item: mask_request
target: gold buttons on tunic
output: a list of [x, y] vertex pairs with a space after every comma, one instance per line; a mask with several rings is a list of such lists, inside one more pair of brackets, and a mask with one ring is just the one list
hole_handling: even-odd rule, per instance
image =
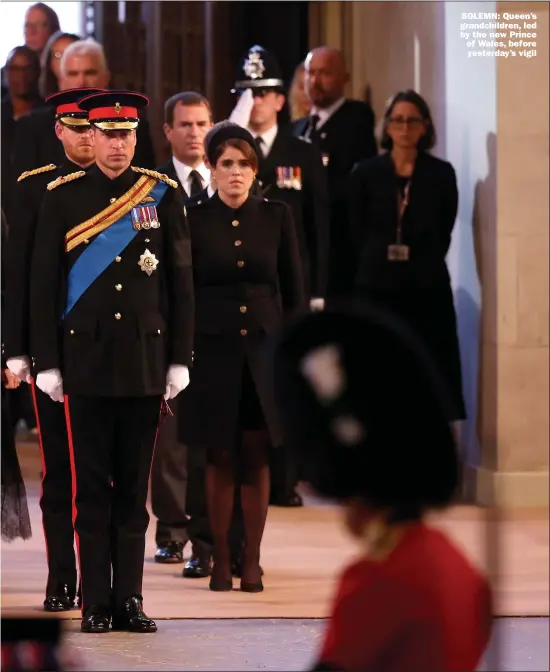
[[237, 247], [241, 246], [242, 242], [243, 241], [237, 240], [236, 240], [234, 244]]
[[237, 266], [240, 268], [244, 267], [245, 264], [244, 261], [240, 260], [237, 262]]
[[240, 312], [244, 314], [245, 313], [247, 312], [247, 307], [245, 306], [241, 306], [240, 308]]
[[122, 290], [122, 286], [121, 284], [117, 284], [116, 286], [115, 284], [115, 288], [117, 291], [121, 291]]
[[71, 329], [70, 332], [71, 335], [74, 335], [75, 331]]
[[120, 320], [122, 316], [120, 313], [115, 313], [115, 319]]
[[116, 200], [116, 198], [111, 198], [110, 201], [111, 204], [115, 202]]
[[242, 329], [241, 328], [240, 333], [242, 336], [246, 336], [247, 334], [248, 333], [246, 329]]
[[119, 256], [118, 255], [115, 259], [115, 261], [118, 262], [116, 263], [121, 262], [121, 257]]
[[89, 244], [89, 240], [87, 239], [85, 239], [84, 242], [85, 244]]
[[232, 226], [234, 227], [238, 227], [239, 225], [239, 221], [237, 220], [233, 220], [232, 222]]

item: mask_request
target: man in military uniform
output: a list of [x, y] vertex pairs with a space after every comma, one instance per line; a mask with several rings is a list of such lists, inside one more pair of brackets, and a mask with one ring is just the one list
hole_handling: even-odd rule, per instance
[[[305, 291], [312, 309], [323, 308], [327, 281], [329, 246], [329, 215], [328, 186], [320, 152], [313, 145], [293, 136], [290, 127], [283, 129], [278, 127], [277, 116], [285, 104], [284, 85], [279, 64], [272, 54], [260, 46], [254, 46], [249, 51], [239, 66], [233, 91], [242, 94], [249, 89], [253, 95], [246, 93], [249, 103], [247, 115], [246, 104], [242, 106], [242, 115], [233, 114], [232, 119], [241, 125], [246, 126], [256, 140], [260, 158], [258, 181], [264, 195], [271, 200], [281, 200], [289, 205], [294, 217], [306, 283]], [[273, 455], [271, 467], [272, 479], [272, 503], [282, 506], [301, 506], [301, 498], [294, 490], [298, 478], [292, 456], [287, 450], [283, 454], [278, 449]]]
[[194, 312], [190, 236], [183, 203], [174, 182], [158, 172], [130, 166], [135, 150], [138, 109], [148, 106], [147, 97], [133, 92], [115, 91], [94, 94], [78, 102], [89, 113], [96, 163], [88, 172], [79, 171], [59, 178], [49, 185], [44, 199], [36, 237], [31, 275], [31, 343], [36, 361], [36, 385], [54, 400], [65, 403], [73, 481], [74, 519], [82, 581], [83, 605], [82, 632], [106, 632], [109, 628], [151, 633], [157, 626], [143, 611], [142, 588], [145, 536], [149, 520], [146, 504], [150, 469], [159, 420], [167, 410], [165, 404], [188, 385], [192, 354]]
[[59, 167], [49, 164], [24, 173], [19, 178], [16, 187], [13, 218], [6, 262], [5, 350], [8, 368], [22, 380], [31, 383], [36, 416], [38, 421], [42, 468], [42, 477], [40, 502], [47, 553], [48, 571], [44, 609], [51, 612], [68, 610], [74, 606], [77, 573], [74, 549], [74, 534], [72, 520], [71, 479], [69, 452], [64, 410], [34, 385], [31, 375], [31, 350], [29, 340], [29, 318], [30, 266], [41, 202], [48, 183], [60, 176], [80, 170], [87, 170], [94, 162], [94, 152], [87, 112], [81, 110], [77, 105], [79, 98], [98, 92], [99, 89], [73, 89], [54, 94], [46, 100], [55, 109], [55, 133], [63, 148], [65, 160]]

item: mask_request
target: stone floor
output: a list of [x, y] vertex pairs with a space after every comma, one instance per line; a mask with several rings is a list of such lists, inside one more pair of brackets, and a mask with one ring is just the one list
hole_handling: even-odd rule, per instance
[[[132, 635], [117, 633], [96, 636], [82, 634], [78, 631], [79, 621], [67, 622], [67, 645], [76, 657], [80, 670], [115, 671], [138, 670], [214, 670], [220, 672], [252, 670], [306, 671], [313, 660], [324, 626], [323, 620], [268, 619], [229, 619], [201, 620], [167, 620], [158, 622], [159, 631], [152, 635]], [[494, 641], [480, 669], [486, 672], [546, 672], [550, 669], [549, 650], [549, 618], [506, 618], [496, 620]]]

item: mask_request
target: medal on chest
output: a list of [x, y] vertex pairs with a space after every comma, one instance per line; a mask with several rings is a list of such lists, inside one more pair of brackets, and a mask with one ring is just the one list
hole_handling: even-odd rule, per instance
[[154, 229], [160, 228], [157, 212], [155, 206], [138, 206], [140, 207], [133, 208], [131, 212], [132, 217], [133, 227], [136, 231]]
[[277, 187], [280, 189], [293, 189], [298, 191], [302, 189], [302, 182], [301, 169], [298, 165], [294, 167], [278, 166], [276, 167], [277, 177]]

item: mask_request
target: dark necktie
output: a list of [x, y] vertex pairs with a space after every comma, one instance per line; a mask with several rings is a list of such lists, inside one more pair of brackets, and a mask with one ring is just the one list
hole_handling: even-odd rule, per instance
[[312, 138], [315, 136], [318, 123], [319, 123], [320, 119], [319, 115], [315, 114], [310, 117], [309, 120], [308, 124], [307, 137]]
[[202, 182], [201, 178], [199, 174], [196, 170], [192, 170], [190, 174], [190, 197], [194, 197], [203, 190]]
[[265, 157], [264, 152], [264, 147], [265, 143], [261, 136], [257, 136], [255, 139], [255, 143], [257, 148], [259, 165], [261, 165]]

